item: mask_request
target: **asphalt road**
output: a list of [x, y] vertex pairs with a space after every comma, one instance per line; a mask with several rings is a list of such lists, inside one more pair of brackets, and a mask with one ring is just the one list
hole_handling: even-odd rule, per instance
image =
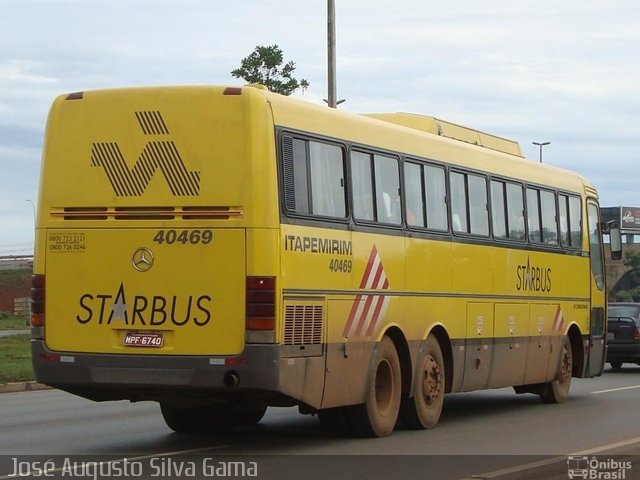
[[[143, 463], [155, 458], [154, 478], [186, 478], [185, 471], [176, 476], [177, 467], [189, 467], [188, 459], [193, 455], [195, 472], [208, 479], [201, 465], [203, 458], [242, 458], [247, 461], [256, 461], [261, 470], [258, 478], [285, 478], [283, 471], [303, 480], [315, 478], [396, 478], [394, 472], [403, 471], [403, 478], [451, 479], [470, 478], [567, 478], [567, 457], [614, 458], [632, 462], [625, 471], [625, 479], [640, 478], [640, 367], [628, 366], [620, 372], [606, 371], [603, 377], [573, 381], [570, 399], [563, 405], [543, 405], [534, 395], [514, 395], [512, 388], [451, 395], [447, 397], [441, 423], [431, 431], [396, 430], [390, 437], [379, 439], [332, 438], [322, 434], [317, 417], [299, 415], [296, 409], [270, 409], [259, 425], [229, 434], [205, 436], [175, 434], [165, 426], [157, 405], [153, 403], [132, 404], [125, 402], [96, 403], [54, 390], [0, 395], [0, 459], [0, 480], [7, 477], [7, 468], [12, 469], [11, 461], [37, 455], [59, 461], [69, 456], [86, 455], [107, 455], [111, 458], [134, 458]], [[610, 461], [600, 469], [612, 466]]]

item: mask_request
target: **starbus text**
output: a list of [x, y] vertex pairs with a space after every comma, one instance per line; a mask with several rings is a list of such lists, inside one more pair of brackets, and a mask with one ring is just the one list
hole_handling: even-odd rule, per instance
[[212, 296], [206, 295], [180, 297], [176, 296], [166, 297], [159, 295], [148, 296], [140, 295], [135, 295], [131, 303], [127, 302], [124, 287], [122, 283], [116, 295], [98, 293], [94, 294], [86, 293], [78, 299], [79, 313], [76, 317], [77, 322], [84, 325], [91, 322], [108, 325], [120, 321], [127, 325], [138, 325], [161, 326], [169, 323], [179, 327], [191, 323], [201, 327], [206, 325], [211, 321], [212, 315], [211, 308]]
[[550, 292], [552, 287], [552, 272], [551, 268], [547, 267], [531, 266], [529, 259], [527, 259], [527, 265], [519, 265], [517, 268], [517, 273], [516, 290], [521, 291]]

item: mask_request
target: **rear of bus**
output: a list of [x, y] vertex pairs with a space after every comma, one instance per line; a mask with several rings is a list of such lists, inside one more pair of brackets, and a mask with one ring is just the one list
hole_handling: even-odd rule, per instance
[[[254, 88], [192, 87], [160, 87], [78, 92], [56, 98], [47, 123], [41, 175], [32, 297], [32, 350], [34, 367], [38, 381], [95, 400], [160, 400], [177, 405], [197, 398], [227, 400], [236, 387], [267, 394], [277, 388], [275, 329], [278, 264], [278, 226], [276, 166], [272, 119], [264, 93]], [[270, 255], [253, 255], [255, 245]]]

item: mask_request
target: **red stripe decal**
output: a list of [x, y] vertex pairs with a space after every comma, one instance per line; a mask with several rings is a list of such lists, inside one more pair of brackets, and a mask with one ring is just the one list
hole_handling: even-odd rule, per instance
[[[373, 335], [383, 319], [390, 298], [385, 296], [372, 294], [357, 294], [351, 307], [343, 332], [343, 336], [347, 338], [351, 336], [357, 337]], [[384, 290], [389, 289], [390, 284], [386, 275], [375, 245], [374, 244], [368, 258], [367, 263], [360, 282], [360, 289], [375, 290]]]

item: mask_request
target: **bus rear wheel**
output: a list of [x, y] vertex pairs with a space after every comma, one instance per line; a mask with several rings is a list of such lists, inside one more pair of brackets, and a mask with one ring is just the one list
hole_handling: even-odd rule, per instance
[[350, 416], [349, 407], [338, 407], [320, 410], [318, 413], [319, 418], [323, 431], [330, 436], [345, 436], [352, 432], [349, 419]]
[[185, 405], [162, 402], [160, 406], [163, 417], [168, 427], [178, 433], [214, 433], [227, 431], [238, 425], [250, 426], [259, 423], [266, 411], [266, 405], [260, 404], [246, 403], [230, 405]]
[[571, 343], [569, 337], [565, 336], [563, 340], [559, 370], [554, 380], [546, 384], [544, 392], [540, 394], [541, 400], [545, 403], [562, 403], [567, 400], [571, 383], [573, 362]]
[[416, 372], [416, 384], [413, 397], [407, 399], [402, 409], [401, 417], [404, 425], [410, 428], [418, 429], [435, 427], [439, 420], [443, 406], [445, 389], [445, 372], [444, 361], [439, 341], [432, 335], [428, 335], [424, 345], [424, 353]]
[[381, 437], [390, 435], [394, 430], [400, 408], [401, 396], [401, 370], [399, 358], [394, 343], [388, 336], [384, 336], [376, 349], [369, 375], [370, 379], [365, 404], [354, 406], [352, 411], [353, 415], [350, 419], [356, 433], [364, 436]]

